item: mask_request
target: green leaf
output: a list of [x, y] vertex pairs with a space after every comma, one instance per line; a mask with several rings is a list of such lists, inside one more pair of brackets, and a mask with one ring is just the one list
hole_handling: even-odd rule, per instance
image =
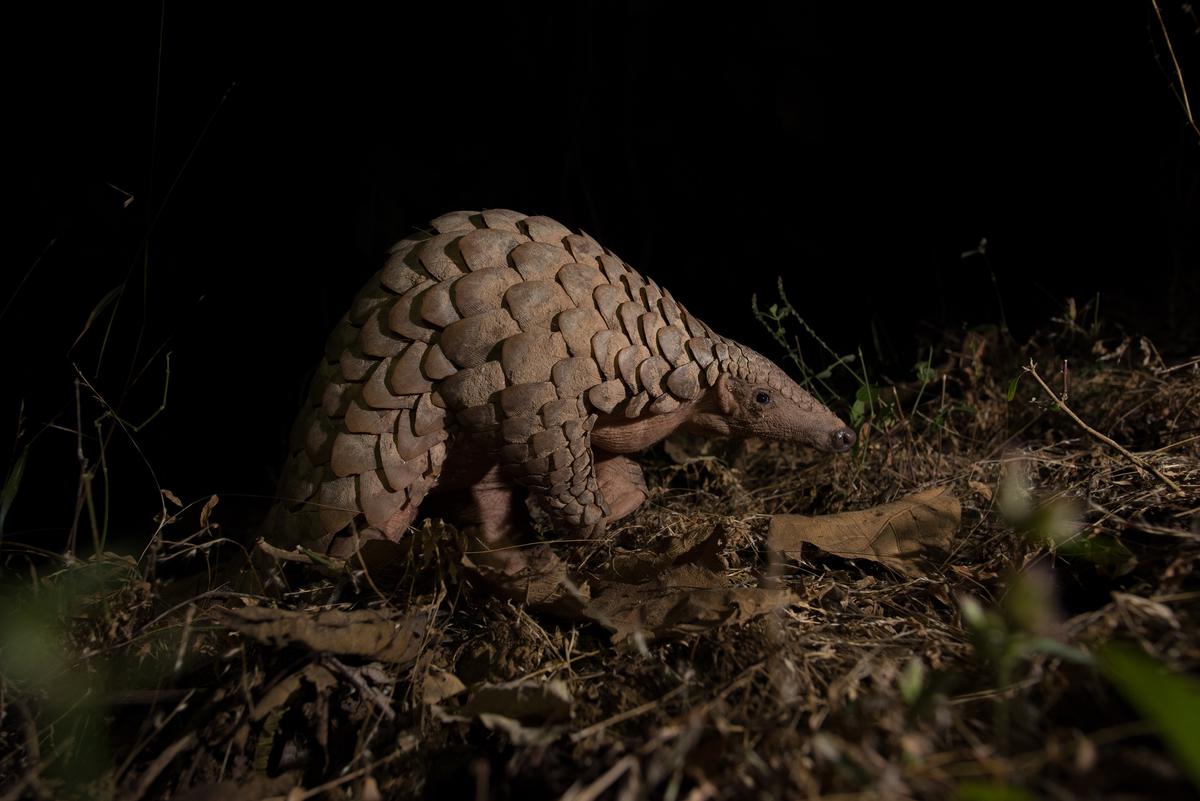
[[1048, 637], [1038, 637], [1029, 641], [1026, 648], [1030, 652], [1038, 652], [1062, 659], [1069, 662], [1086, 665], [1095, 665], [1095, 660], [1090, 654]]
[[913, 658], [907, 664], [898, 681], [898, 687], [901, 697], [908, 706], [915, 706], [920, 697], [925, 684], [925, 667], [923, 661], [918, 658]]
[[1138, 561], [1134, 553], [1119, 540], [1108, 535], [1101, 534], [1090, 538], [1077, 539], [1059, 546], [1060, 553], [1089, 560], [1095, 566], [1100, 574], [1109, 578], [1116, 578], [1129, 573], [1137, 566]]
[[977, 781], [966, 781], [958, 786], [954, 798], [958, 801], [1034, 801], [1034, 796], [1022, 789], [1005, 784]]
[[852, 426], [857, 429], [864, 418], [865, 414], [866, 405], [863, 400], [857, 400], [852, 404], [850, 413]]
[[1154, 728], [1195, 785], [1200, 788], [1200, 708], [1200, 681], [1191, 676], [1169, 672], [1166, 668], [1140, 651], [1127, 646], [1112, 644], [1099, 649], [1098, 658], [1102, 672], [1124, 697]]
[[959, 601], [961, 616], [963, 620], [970, 629], [981, 630], [987, 627], [988, 621], [985, 613], [978, 600], [970, 596], [963, 596]]
[[1015, 397], [1020, 377], [1020, 373], [1011, 380], [1008, 386], [1006, 394], [1006, 401], [1011, 402]]
[[22, 449], [20, 453], [10, 467], [0, 494], [0, 533], [3, 532], [6, 518], [18, 492], [22, 480], [29, 447], [27, 443]]

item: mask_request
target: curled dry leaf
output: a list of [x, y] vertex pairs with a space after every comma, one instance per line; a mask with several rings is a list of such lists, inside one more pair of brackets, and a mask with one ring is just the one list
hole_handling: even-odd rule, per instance
[[211, 515], [219, 501], [219, 496], [214, 493], [208, 500], [201, 509], [199, 517], [201, 527], [205, 528], [209, 526]]
[[423, 610], [405, 615], [390, 615], [379, 610], [367, 609], [345, 612], [336, 610], [314, 611], [296, 611], [262, 607], [247, 607], [239, 609], [218, 609], [213, 611], [220, 622], [239, 633], [264, 643], [278, 647], [298, 644], [320, 652], [367, 657], [378, 661], [401, 664], [412, 662], [418, 654], [427, 628], [428, 616]]
[[618, 642], [637, 632], [653, 638], [673, 637], [706, 630], [722, 625], [742, 622], [793, 603], [796, 597], [788, 590], [730, 586], [726, 577], [695, 564], [672, 567], [657, 579], [640, 584], [608, 584], [588, 606], [584, 614], [613, 631], [612, 640]]
[[918, 576], [923, 574], [914, 561], [930, 549], [946, 549], [958, 528], [961, 516], [961, 504], [948, 487], [928, 489], [873, 508], [818, 517], [798, 515], [779, 515], [771, 518], [767, 547], [788, 557], [797, 558], [803, 543], [808, 543], [828, 553], [845, 558], [877, 561], [906, 576]]

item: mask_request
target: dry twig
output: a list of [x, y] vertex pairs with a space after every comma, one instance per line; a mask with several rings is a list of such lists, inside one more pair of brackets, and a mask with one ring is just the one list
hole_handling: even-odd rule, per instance
[[1183, 495], [1184, 491], [1177, 483], [1140, 457], [1130, 451], [1112, 439], [1088, 425], [1052, 390], [1039, 374], [1036, 364], [1032, 360], [1025, 370], [1031, 374], [1037, 382], [1061, 410], [1065, 413], [1090, 436], [1116, 450], [1128, 459], [1136, 467], [1148, 471], [1165, 483], [1177, 494]]

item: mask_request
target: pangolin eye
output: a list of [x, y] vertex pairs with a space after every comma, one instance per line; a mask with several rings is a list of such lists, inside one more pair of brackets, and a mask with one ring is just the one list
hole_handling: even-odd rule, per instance
[[770, 401], [770, 395], [766, 392], [760, 391], [756, 393], [755, 398], [756, 402], [762, 405], [767, 405]]

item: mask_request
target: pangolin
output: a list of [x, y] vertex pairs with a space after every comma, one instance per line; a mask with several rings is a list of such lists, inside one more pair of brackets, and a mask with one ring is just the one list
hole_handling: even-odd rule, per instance
[[518, 535], [525, 493], [546, 512], [557, 530], [576, 537], [594, 536], [608, 523], [632, 512], [647, 497], [640, 468], [625, 456], [655, 443], [681, 427], [714, 435], [747, 435], [802, 442], [828, 452], [847, 451], [855, 433], [767, 358], [718, 334], [691, 315], [669, 294], [584, 233], [575, 233], [553, 219], [498, 209], [445, 214], [431, 222], [432, 231], [406, 238], [393, 247], [383, 268], [368, 281], [331, 335], [295, 426], [266, 538], [283, 545], [300, 544], [343, 557], [370, 539], [400, 540], [414, 519], [423, 500], [431, 491], [465, 490], [467, 514], [480, 526], [477, 541], [498, 552]]

